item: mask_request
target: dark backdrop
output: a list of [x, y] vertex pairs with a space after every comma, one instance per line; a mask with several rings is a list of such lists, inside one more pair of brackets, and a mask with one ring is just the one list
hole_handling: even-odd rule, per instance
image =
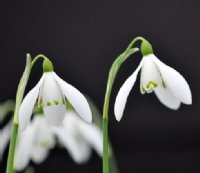
[[[0, 72], [1, 81], [0, 90], [0, 100], [3, 101], [9, 98], [15, 98], [16, 89], [25, 64], [25, 56], [28, 51], [33, 55], [42, 53], [50, 57], [54, 64], [56, 72], [64, 79], [89, 95], [102, 111], [105, 90], [109, 68], [117, 56], [123, 51], [134, 37], [141, 35], [148, 39], [152, 44], [156, 55], [164, 62], [178, 70], [187, 80], [190, 85], [193, 95], [193, 106], [182, 105], [179, 111], [172, 111], [160, 104], [153, 94], [142, 96], [139, 92], [139, 80], [130, 95], [123, 120], [119, 123], [114, 119], [113, 106], [116, 94], [123, 82], [135, 69], [141, 58], [140, 54], [128, 60], [121, 69], [116, 80], [111, 98], [110, 115], [110, 134], [120, 168], [122, 173], [144, 173], [148, 172], [157, 173], [190, 173], [200, 172], [200, 140], [199, 91], [200, 85], [199, 78], [200, 58], [199, 54], [200, 42], [200, 4], [198, 0], [171, 0], [167, 1], [155, 0], [142, 0], [138, 1], [130, 0], [65, 0], [55, 1], [45, 0], [39, 1], [19, 0], [1, 1], [0, 8], [0, 60], [1, 65]], [[101, 161], [95, 154], [87, 165], [78, 166], [74, 163], [64, 150], [53, 150], [48, 160], [42, 165], [36, 166], [37, 173], [52, 172], [101, 172]], [[27, 90], [33, 87], [42, 74], [41, 63], [36, 64], [30, 79]], [[5, 171], [5, 159], [0, 166], [0, 172]]]

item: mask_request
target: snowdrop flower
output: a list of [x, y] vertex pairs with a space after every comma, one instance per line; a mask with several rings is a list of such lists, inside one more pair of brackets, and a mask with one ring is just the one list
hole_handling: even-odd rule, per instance
[[192, 104], [192, 98], [190, 89], [188, 84], [181, 74], [174, 69], [168, 66], [162, 62], [153, 54], [153, 50], [149, 42], [143, 41], [141, 46], [141, 50], [143, 57], [139, 65], [132, 75], [127, 79], [120, 89], [116, 98], [114, 109], [115, 115], [117, 120], [120, 121], [123, 115], [124, 110], [126, 102], [127, 102], [127, 98], [131, 90], [135, 83], [138, 74], [141, 69], [140, 82], [140, 90], [142, 94], [154, 92], [162, 104], [163, 104], [169, 108], [174, 110], [178, 109], [181, 103], [188, 104]]
[[66, 114], [64, 121], [62, 126], [57, 128], [55, 126], [54, 131], [56, 135], [57, 135], [59, 140], [64, 146], [68, 151], [71, 156], [76, 163], [83, 163], [89, 160], [91, 153], [92, 148], [96, 151], [99, 156], [102, 156], [103, 150], [102, 142], [103, 138], [101, 129], [96, 125], [94, 124], [89, 124], [84, 122], [79, 119], [74, 111], [67, 111]]
[[[59, 143], [61, 146], [66, 148], [74, 161], [78, 164], [84, 163], [90, 159], [91, 153], [92, 148], [97, 152], [99, 156], [102, 156], [102, 131], [97, 125], [93, 124], [89, 124], [81, 120], [77, 115], [76, 111], [67, 111], [64, 119], [61, 126], [58, 127], [52, 126], [47, 123], [43, 114], [35, 115], [29, 126], [26, 131], [20, 131], [17, 142], [15, 157], [15, 165], [14, 163], [15, 170], [20, 171], [24, 170], [28, 165], [31, 159], [36, 165], [41, 163], [48, 157], [50, 150], [54, 148], [58, 137]], [[10, 122], [3, 130], [4, 133], [3, 138], [0, 134], [0, 157], [3, 152], [9, 141], [11, 133], [12, 125]]]
[[24, 170], [28, 165], [31, 159], [32, 160], [38, 164], [43, 162], [47, 157], [50, 149], [54, 148], [56, 141], [55, 137], [52, 130], [45, 120], [44, 116], [42, 115], [35, 115], [29, 126], [26, 131], [21, 132], [21, 130], [19, 134], [18, 141], [16, 149], [15, 158], [15, 165], [14, 163], [15, 170], [20, 171]]
[[91, 111], [88, 103], [84, 96], [74, 87], [63, 80], [53, 71], [53, 66], [50, 61], [44, 60], [43, 68], [44, 72], [43, 76], [35, 87], [27, 94], [22, 103], [19, 112], [19, 124], [21, 130], [25, 130], [29, 122], [37, 99], [38, 99], [38, 104], [43, 107], [44, 114], [46, 119], [49, 124], [57, 126], [60, 125], [64, 117], [66, 109], [66, 104], [65, 106], [66, 98], [70, 102], [73, 107], [80, 117], [87, 122], [91, 122], [92, 118]]

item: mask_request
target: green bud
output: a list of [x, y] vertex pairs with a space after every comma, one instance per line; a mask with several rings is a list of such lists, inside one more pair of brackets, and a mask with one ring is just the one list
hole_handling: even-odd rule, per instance
[[43, 71], [46, 72], [50, 72], [54, 71], [53, 65], [51, 61], [49, 59], [45, 59], [43, 62]]
[[143, 56], [145, 56], [153, 53], [153, 49], [151, 45], [147, 40], [143, 40], [141, 46], [141, 52]]

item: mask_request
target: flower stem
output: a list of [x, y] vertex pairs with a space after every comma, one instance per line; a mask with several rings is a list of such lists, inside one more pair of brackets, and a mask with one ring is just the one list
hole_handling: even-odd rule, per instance
[[11, 140], [10, 142], [9, 151], [7, 164], [6, 173], [13, 173], [13, 169], [14, 157], [15, 148], [17, 139], [18, 128], [18, 124], [13, 123], [12, 132]]
[[[101, 117], [102, 115], [98, 109], [95, 104], [90, 98], [86, 96], [86, 100], [87, 99], [89, 104], [92, 111], [93, 118], [93, 122], [101, 129], [102, 129], [102, 119]], [[109, 139], [108, 144], [109, 142], [109, 161], [110, 165], [109, 168], [110, 172], [115, 173], [119, 173], [119, 169], [116, 161], [114, 151], [111, 143]]]
[[27, 54], [27, 58], [25, 71], [24, 72], [21, 78], [20, 82], [18, 86], [16, 97], [16, 104], [14, 113], [14, 117], [12, 130], [11, 141], [10, 141], [8, 157], [7, 162], [6, 173], [14, 173], [14, 160], [16, 144], [17, 140], [18, 130], [18, 116], [19, 110], [24, 94], [25, 89], [30, 75], [31, 69], [31, 58], [30, 54]]
[[108, 118], [103, 118], [103, 173], [108, 173], [109, 171], [109, 163], [108, 148]]
[[31, 66], [33, 66], [38, 59], [42, 58], [43, 60], [47, 60], [45, 59], [49, 60], [46, 56], [42, 54], [38, 54], [33, 60], [31, 63]]
[[109, 161], [108, 140], [108, 114], [110, 97], [114, 81], [116, 77], [118, 71], [124, 61], [132, 54], [138, 51], [140, 49], [136, 48], [132, 48], [135, 42], [142, 39], [140, 38], [142, 37], [137, 37], [137, 38], [133, 40], [124, 53], [123, 53], [116, 59], [112, 65], [110, 70], [109, 73], [107, 85], [105, 97], [103, 111], [103, 173], [109, 173]]

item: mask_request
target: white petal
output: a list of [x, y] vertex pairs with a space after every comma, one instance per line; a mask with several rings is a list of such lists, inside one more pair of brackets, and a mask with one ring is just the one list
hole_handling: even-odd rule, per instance
[[166, 106], [171, 109], [177, 110], [180, 106], [181, 102], [173, 95], [169, 89], [161, 87], [158, 87], [154, 89], [154, 91], [156, 95], [160, 101], [162, 103]]
[[124, 110], [127, 100], [129, 94], [131, 90], [135, 83], [137, 76], [137, 75], [139, 71], [142, 66], [143, 62], [143, 58], [142, 60], [137, 68], [134, 72], [125, 82], [120, 89], [118, 93], [115, 101], [114, 110], [115, 116], [118, 121], [120, 121], [123, 115]]
[[163, 63], [157, 58], [156, 59], [155, 55], [152, 55], [152, 58], [157, 65], [160, 71], [162, 77], [167, 87], [170, 89], [174, 96], [178, 98], [179, 100], [180, 101], [186, 104], [192, 104], [192, 98], [191, 91], [188, 84], [181, 74], [172, 68]]
[[9, 142], [11, 134], [12, 128], [12, 121], [14, 120], [11, 120], [0, 132], [0, 160], [2, 159], [3, 155], [4, 152]]
[[63, 93], [71, 104], [80, 117], [87, 122], [91, 123], [92, 121], [92, 114], [88, 103], [86, 99], [81, 92], [76, 89], [76, 88], [71, 85], [67, 83], [59, 77], [54, 73], [54, 76], [56, 80], [57, 80], [60, 85], [61, 89]]
[[27, 167], [31, 158], [31, 154], [33, 142], [34, 139], [36, 134], [35, 133], [34, 127], [30, 126], [29, 126], [26, 131], [19, 133], [19, 138], [16, 149], [15, 158], [15, 162], [14, 166], [17, 171], [21, 171]]
[[39, 145], [37, 145], [33, 147], [32, 152], [32, 160], [36, 163], [38, 164], [43, 162], [47, 157], [49, 153], [49, 150], [48, 149], [43, 147]]
[[52, 125], [57, 126], [61, 125], [61, 124], [63, 120], [65, 115], [66, 107], [63, 103], [62, 105], [54, 106], [55, 105], [51, 106], [44, 106], [43, 109], [45, 117], [48, 123]]
[[37, 135], [33, 142], [32, 152], [32, 160], [36, 163], [40, 163], [44, 161], [47, 157], [49, 152], [49, 149], [52, 149], [55, 145], [55, 138], [51, 128], [50, 127], [47, 123], [43, 115], [35, 115], [33, 120], [32, 122], [32, 126], [34, 126]]
[[87, 144], [81, 139], [80, 140], [79, 136], [75, 136], [67, 130], [59, 128], [54, 128], [54, 131], [60, 141], [68, 151], [71, 156], [75, 162], [79, 164], [82, 163], [87, 162], [91, 155], [91, 150]]
[[19, 122], [20, 130], [22, 131], [26, 129], [29, 123], [30, 119], [31, 116], [34, 108], [34, 106], [38, 97], [40, 87], [43, 81], [44, 77], [42, 75], [42, 77], [36, 86], [30, 91], [29, 92], [25, 97], [23, 100], [23, 101], [20, 107], [19, 114]]
[[36, 128], [37, 138], [34, 140], [35, 146], [38, 145], [43, 146], [45, 148], [52, 149], [55, 145], [55, 141], [56, 143], [55, 139], [51, 126], [47, 123], [45, 118], [42, 114], [40, 115], [35, 115], [33, 121], [32, 125], [36, 126]]
[[101, 129], [94, 124], [88, 124], [84, 122], [80, 122], [78, 128], [79, 126], [79, 132], [81, 135], [91, 147], [95, 149], [95, 151], [100, 155], [98, 156], [102, 156], [103, 150], [103, 137]]

